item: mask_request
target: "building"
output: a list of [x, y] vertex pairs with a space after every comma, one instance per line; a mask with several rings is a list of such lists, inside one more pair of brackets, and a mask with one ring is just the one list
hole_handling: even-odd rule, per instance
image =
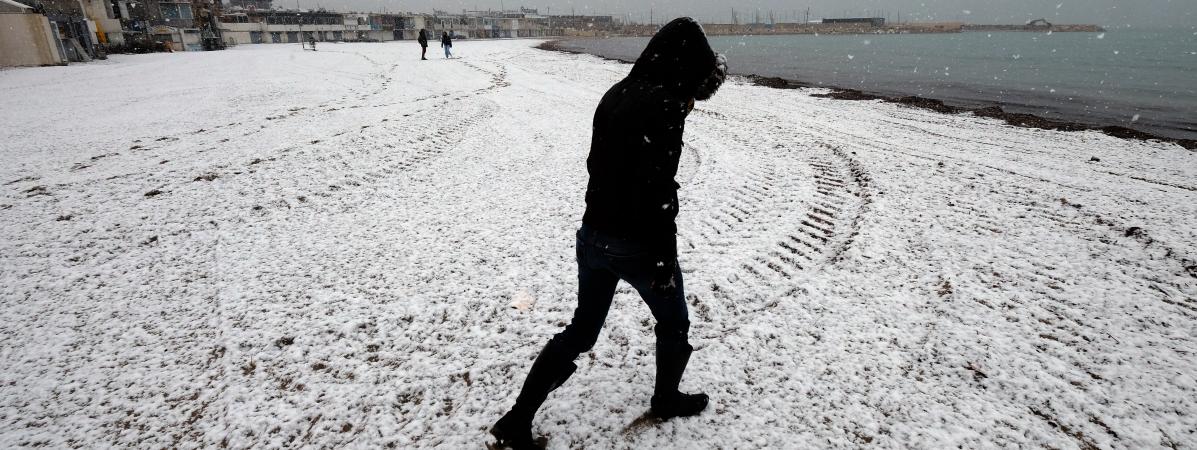
[[868, 25], [874, 27], [884, 27], [886, 23], [885, 18], [838, 18], [834, 19], [823, 19], [822, 24], [855, 24]]
[[[575, 36], [600, 36], [621, 31], [625, 27], [613, 16], [560, 15], [548, 16], [548, 25], [552, 28], [552, 35]], [[651, 33], [655, 33], [657, 26], [648, 26], [652, 29]], [[631, 32], [639, 36], [643, 30]]]
[[272, 0], [230, 0], [229, 5], [230, 8], [240, 8], [250, 10], [270, 10], [272, 7]]
[[[148, 1], [129, 1], [126, 6], [127, 12], [121, 20], [125, 33], [126, 42], [136, 48], [158, 49], [163, 48], [173, 51], [188, 51], [223, 49], [218, 18], [221, 12], [221, 4], [219, 0], [150, 0]], [[112, 0], [118, 2], [123, 0]]]
[[270, 10], [266, 11], [248, 11], [229, 13], [220, 16], [219, 25], [226, 44], [296, 43], [311, 41], [346, 41], [371, 40], [373, 28], [368, 14], [345, 14], [320, 10], [316, 11], [301, 11]]
[[[32, 12], [40, 14], [49, 20], [62, 55], [69, 61], [90, 61], [96, 57], [104, 57], [104, 51], [100, 44], [107, 44], [110, 37], [121, 38], [120, 23], [113, 20], [109, 8], [105, 8], [102, 0], [16, 0], [18, 3], [32, 8]], [[104, 30], [106, 24], [109, 29], [117, 29], [115, 37]], [[97, 22], [91, 18], [104, 21]]]
[[434, 44], [445, 31], [459, 39], [541, 37], [554, 35], [550, 28], [551, 18], [537, 15], [536, 10], [524, 9], [516, 11], [464, 11], [460, 14], [438, 11], [431, 14], [415, 14], [339, 13], [326, 11], [248, 10], [239, 8], [225, 13], [220, 18], [220, 27], [227, 44], [295, 43], [312, 39], [319, 41], [340, 41], [379, 42], [399, 40], [416, 40], [420, 29], [426, 30]]
[[67, 63], [56, 29], [45, 15], [39, 13], [31, 6], [10, 0], [0, 0], [0, 67], [59, 65]]

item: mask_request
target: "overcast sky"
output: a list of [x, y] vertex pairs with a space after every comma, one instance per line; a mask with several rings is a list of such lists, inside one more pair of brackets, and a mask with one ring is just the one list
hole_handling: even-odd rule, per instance
[[[779, 21], [789, 21], [809, 6], [812, 18], [873, 15], [897, 18], [899, 11], [905, 20], [961, 20], [976, 23], [1023, 23], [1029, 20], [1042, 17], [1056, 23], [1095, 23], [1109, 27], [1179, 27], [1192, 28], [1197, 20], [1197, 0], [789, 0], [759, 0], [737, 1], [715, 0], [673, 0], [653, 1], [631, 0], [399, 0], [297, 0], [304, 9], [320, 6], [332, 10], [431, 12], [435, 8], [457, 13], [464, 9], [512, 9], [523, 6], [559, 14], [572, 12], [591, 14], [629, 15], [637, 21], [648, 22], [651, 6], [655, 20], [688, 15], [707, 21], [730, 22], [733, 7], [740, 15], [741, 21], [751, 21], [758, 8], [763, 19], [771, 9]], [[275, 0], [278, 7], [293, 8], [296, 0]]]

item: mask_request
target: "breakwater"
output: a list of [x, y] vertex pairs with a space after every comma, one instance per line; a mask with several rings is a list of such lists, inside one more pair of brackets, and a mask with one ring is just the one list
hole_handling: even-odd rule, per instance
[[1074, 24], [1056, 25], [1052, 24], [1042, 25], [981, 25], [969, 24], [963, 26], [963, 31], [968, 32], [1072, 32], [1105, 32], [1104, 28], [1098, 25], [1088, 24]]

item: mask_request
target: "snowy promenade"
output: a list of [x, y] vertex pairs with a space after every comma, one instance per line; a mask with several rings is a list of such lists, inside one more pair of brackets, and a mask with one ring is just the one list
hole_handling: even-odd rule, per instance
[[[225, 52], [120, 56], [92, 64], [0, 71], [0, 412], [0, 447], [239, 448], [479, 448], [490, 439], [485, 431], [512, 400], [538, 348], [570, 317], [575, 286], [574, 235], [582, 213], [591, 115], [600, 95], [631, 66], [533, 49], [533, 41], [459, 42], [460, 59], [418, 62], [415, 44], [322, 44], [317, 53], [291, 45], [242, 46]], [[550, 436], [550, 448], [915, 447], [1193, 448], [1197, 443], [1197, 156], [1177, 146], [1121, 140], [1100, 134], [1019, 129], [969, 115], [949, 116], [890, 104], [828, 100], [734, 82], [690, 115], [681, 172], [680, 245], [697, 349], [682, 388], [711, 393], [712, 406], [697, 418], [645, 424], [653, 376], [652, 322], [637, 296], [623, 285], [599, 343], [544, 407], [534, 429]]]

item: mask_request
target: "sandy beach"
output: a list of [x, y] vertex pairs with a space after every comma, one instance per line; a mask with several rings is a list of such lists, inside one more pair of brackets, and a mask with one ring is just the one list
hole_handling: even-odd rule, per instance
[[[314, 53], [293, 45], [243, 45], [225, 52], [121, 55], [96, 63], [0, 71], [0, 381], [0, 448], [478, 448], [493, 440], [485, 431], [511, 404], [536, 352], [571, 316], [576, 285], [574, 235], [582, 217], [591, 116], [600, 96], [632, 66], [588, 56], [538, 50], [534, 40], [461, 41], [453, 48], [459, 59], [419, 61], [416, 44], [324, 44]], [[688, 118], [680, 182], [679, 246], [696, 350], [681, 389], [711, 394], [712, 406], [700, 416], [660, 423], [644, 420], [653, 388], [653, 325], [639, 296], [622, 283], [598, 346], [578, 360], [578, 373], [551, 396], [534, 425], [553, 448], [805, 448], [914, 447], [1189, 448], [1197, 442], [1197, 155], [1173, 143], [1121, 139], [1103, 134], [1020, 128], [969, 113], [943, 114], [893, 103], [819, 98], [827, 89], [770, 89], [736, 78]]]

